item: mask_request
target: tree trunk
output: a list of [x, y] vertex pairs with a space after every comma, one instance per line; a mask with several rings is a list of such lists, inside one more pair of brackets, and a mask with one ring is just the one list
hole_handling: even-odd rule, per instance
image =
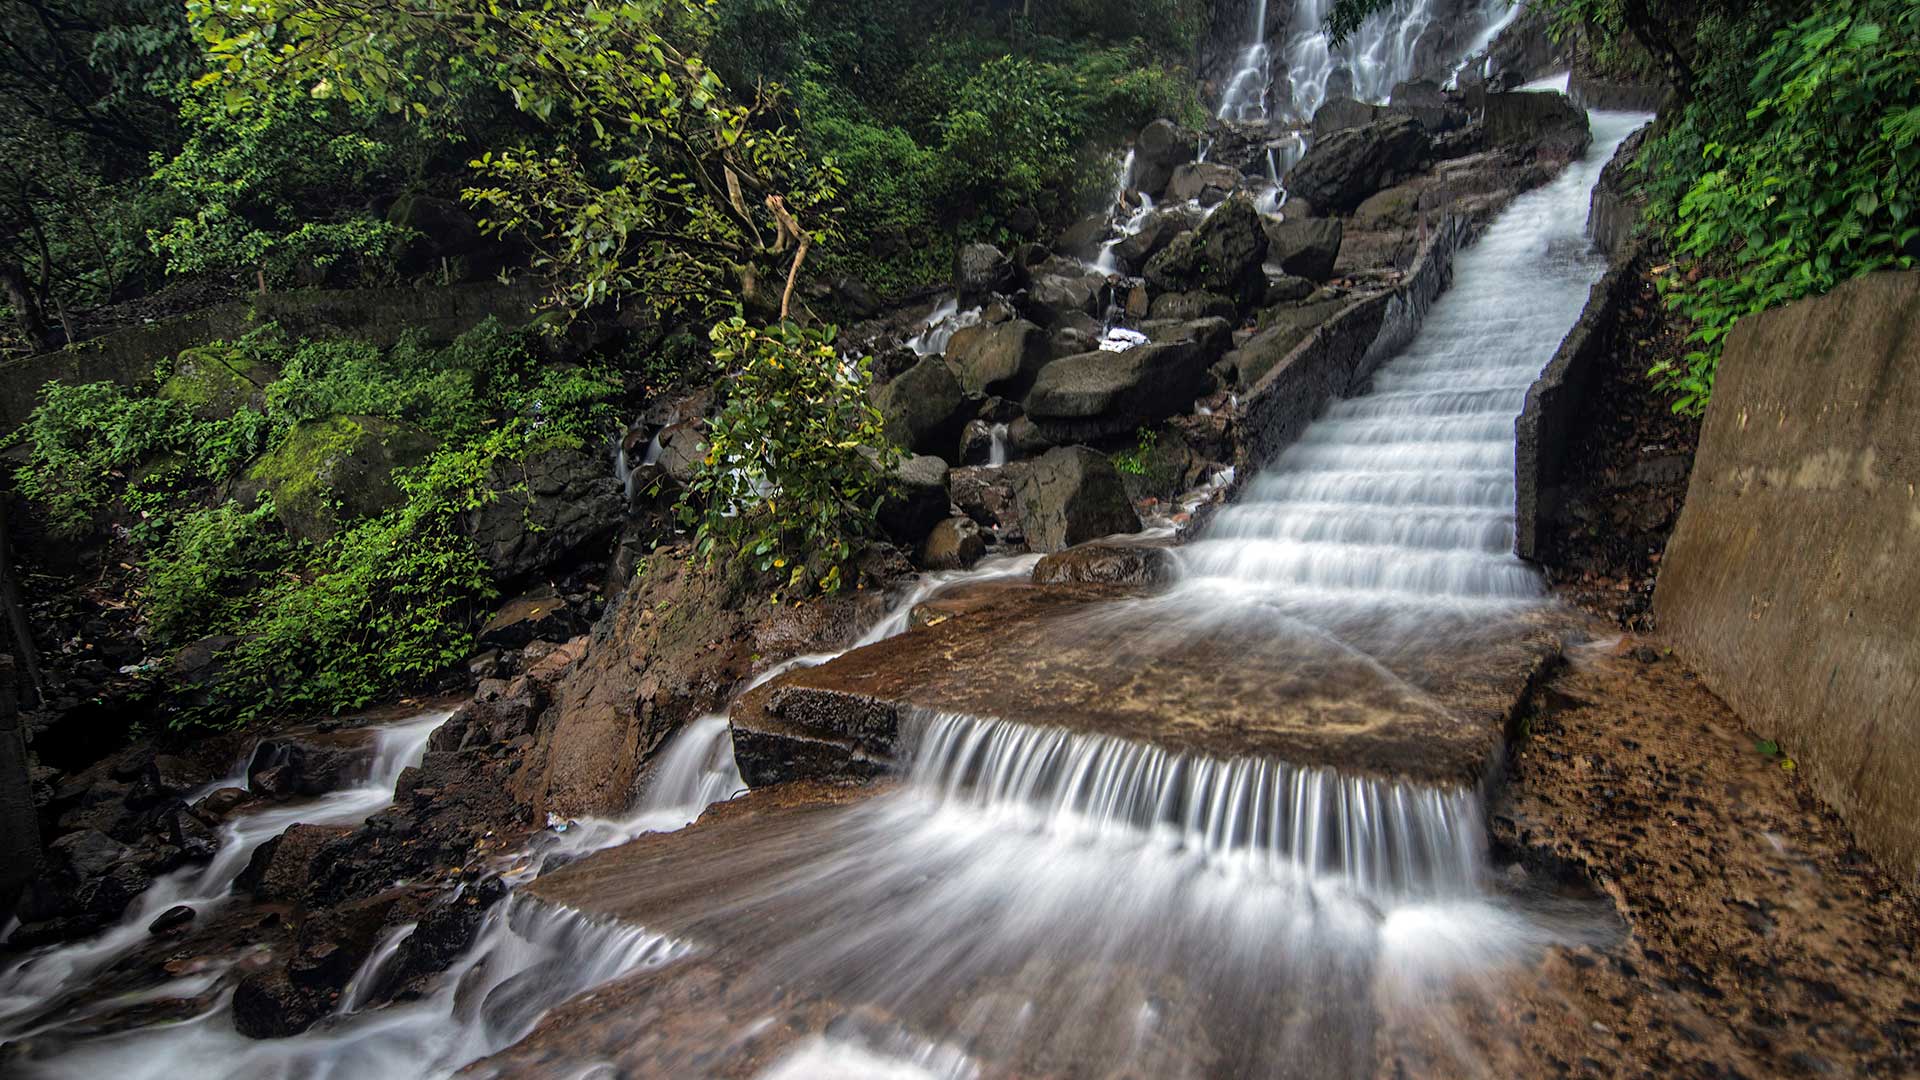
[[18, 263], [0, 263], [0, 293], [12, 308], [21, 331], [36, 352], [51, 350], [60, 344], [56, 336], [50, 329], [29, 285], [23, 268]]

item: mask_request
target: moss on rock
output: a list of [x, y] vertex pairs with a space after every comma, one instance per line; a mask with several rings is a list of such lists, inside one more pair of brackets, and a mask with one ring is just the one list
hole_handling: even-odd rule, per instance
[[399, 421], [369, 416], [333, 416], [299, 423], [281, 445], [258, 461], [247, 474], [247, 485], [253, 493], [270, 493], [283, 526], [298, 538], [317, 541], [333, 536], [343, 525], [379, 514], [401, 504], [406, 497], [392, 478], [393, 469], [421, 464], [438, 446], [438, 440], [423, 430]]
[[265, 388], [279, 378], [279, 372], [271, 366], [248, 357], [232, 345], [217, 344], [183, 350], [176, 359], [172, 376], [159, 388], [158, 396], [181, 403], [200, 420], [226, 419], [244, 408], [262, 408]]

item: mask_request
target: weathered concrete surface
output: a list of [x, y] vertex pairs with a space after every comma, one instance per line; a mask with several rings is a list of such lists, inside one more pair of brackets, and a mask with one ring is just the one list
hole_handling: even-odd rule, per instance
[[1920, 273], [1887, 273], [1849, 282], [1828, 296], [1743, 319], [1727, 342], [1683, 514], [1663, 562], [1655, 597], [1656, 616], [1677, 649], [1759, 734], [1775, 739], [1872, 852], [1912, 888], [1920, 880], [1920, 670], [1920, 422]]
[[1584, 311], [1530, 390], [1521, 414], [1516, 421], [1516, 551], [1523, 559], [1540, 560], [1545, 536], [1553, 527], [1559, 510], [1568, 449], [1577, 438], [1602, 358], [1610, 344], [1609, 329], [1615, 324], [1620, 307], [1637, 297], [1639, 283], [1634, 266], [1636, 251], [1629, 248], [1592, 288]]
[[39, 392], [46, 382], [78, 383], [104, 381], [130, 386], [152, 380], [156, 364], [188, 348], [238, 337], [268, 323], [276, 323], [293, 338], [328, 332], [390, 346], [406, 331], [421, 331], [430, 342], [447, 342], [490, 316], [512, 325], [531, 320], [540, 290], [522, 285], [477, 284], [431, 289], [311, 290], [267, 294], [95, 338], [67, 348], [0, 364], [0, 432], [10, 431], [24, 421], [38, 403]]
[[1511, 710], [1539, 668], [1559, 650], [1552, 626], [1520, 620], [1502, 632], [1444, 638], [1385, 662], [1324, 632], [1295, 629], [1280, 619], [1254, 627], [1168, 598], [1128, 599], [1125, 590], [1077, 586], [1003, 590], [935, 624], [847, 654], [828, 664], [788, 674], [744, 696], [732, 709], [735, 746], [744, 777], [755, 787], [797, 779], [870, 777], [893, 769], [910, 750], [915, 720], [928, 713], [957, 713], [1100, 734], [1221, 758], [1259, 757], [1439, 785], [1476, 785], [1490, 772]]
[[1383, 362], [1411, 341], [1432, 305], [1451, 278], [1453, 257], [1474, 232], [1468, 219], [1448, 214], [1433, 229], [1408, 272], [1394, 289], [1358, 299], [1322, 324], [1265, 373], [1246, 394], [1241, 432], [1245, 433], [1238, 464], [1244, 476], [1278, 456], [1334, 399], [1354, 392]]
[[1526, 559], [1539, 560], [1543, 553], [1543, 539], [1553, 527], [1560, 509], [1568, 448], [1578, 439], [1603, 358], [1614, 344], [1608, 331], [1620, 323], [1620, 312], [1638, 297], [1641, 286], [1634, 267], [1646, 244], [1634, 229], [1644, 203], [1636, 176], [1628, 171], [1647, 133], [1645, 127], [1627, 138], [1602, 173], [1591, 197], [1588, 227], [1600, 249], [1609, 255], [1609, 269], [1590, 291], [1587, 306], [1531, 389], [1516, 425], [1516, 552]]

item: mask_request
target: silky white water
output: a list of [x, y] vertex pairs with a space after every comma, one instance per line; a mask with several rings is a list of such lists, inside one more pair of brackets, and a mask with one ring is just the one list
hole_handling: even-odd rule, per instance
[[[22, 1033], [17, 1025], [150, 940], [148, 927], [156, 917], [176, 906], [192, 906], [203, 919], [228, 903], [233, 884], [259, 846], [296, 823], [323, 825], [357, 824], [391, 803], [395, 784], [402, 770], [419, 763], [431, 733], [451, 714], [438, 712], [377, 731], [373, 758], [367, 778], [356, 786], [311, 801], [240, 814], [222, 828], [219, 849], [206, 865], [187, 867], [160, 878], [132, 902], [117, 924], [94, 938], [32, 952], [0, 972], [0, 1039]], [[237, 777], [221, 781], [220, 786], [245, 786], [244, 768]]]
[[1218, 515], [1199, 541], [1177, 550], [1187, 588], [1221, 596], [1306, 598], [1325, 604], [1526, 603], [1543, 593], [1538, 573], [1514, 555], [1515, 423], [1532, 385], [1578, 317], [1606, 263], [1587, 240], [1585, 221], [1590, 190], [1621, 141], [1648, 118], [1639, 114], [1594, 113], [1594, 147], [1548, 186], [1520, 196], [1456, 262], [1454, 286], [1437, 301], [1410, 347], [1375, 374], [1370, 392], [1335, 404], [1250, 484], [1242, 499]]

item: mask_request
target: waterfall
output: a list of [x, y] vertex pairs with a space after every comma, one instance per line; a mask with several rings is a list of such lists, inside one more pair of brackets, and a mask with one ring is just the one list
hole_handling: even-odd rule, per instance
[[179, 905], [193, 908], [203, 917], [223, 907], [231, 897], [233, 885], [259, 847], [294, 824], [356, 825], [391, 804], [399, 774], [422, 759], [430, 736], [449, 716], [449, 712], [436, 712], [376, 731], [374, 755], [367, 777], [355, 786], [309, 801], [278, 805], [238, 815], [222, 828], [215, 856], [204, 866], [182, 868], [156, 880], [133, 901], [116, 925], [91, 939], [38, 950], [0, 970], [0, 1038], [16, 1033], [13, 1023], [40, 1013], [59, 998], [152, 940], [147, 927], [161, 914]]
[[1544, 591], [1537, 572], [1514, 555], [1514, 424], [1530, 388], [1577, 317], [1606, 265], [1581, 228], [1589, 192], [1615, 146], [1646, 119], [1639, 115], [1595, 113], [1595, 150], [1547, 187], [1520, 196], [1456, 262], [1454, 287], [1438, 300], [1411, 346], [1375, 374], [1369, 393], [1335, 404], [1249, 486], [1243, 499], [1220, 513], [1199, 541], [1176, 551], [1189, 586], [1212, 594], [1302, 597], [1330, 604], [1525, 603]]
[[1268, 116], [1268, 96], [1272, 84], [1270, 51], [1267, 42], [1267, 0], [1257, 0], [1249, 40], [1241, 55], [1236, 69], [1221, 100], [1217, 118], [1221, 120], [1248, 123], [1264, 123]]
[[1330, 878], [1377, 896], [1469, 895], [1477, 882], [1484, 832], [1476, 793], [1400, 784], [1256, 759], [1220, 760], [1094, 735], [944, 714], [931, 719], [912, 757], [911, 782], [942, 800], [1068, 842], [1117, 837], [1127, 844], [1147, 835], [1170, 851], [1190, 853], [1248, 872]]

